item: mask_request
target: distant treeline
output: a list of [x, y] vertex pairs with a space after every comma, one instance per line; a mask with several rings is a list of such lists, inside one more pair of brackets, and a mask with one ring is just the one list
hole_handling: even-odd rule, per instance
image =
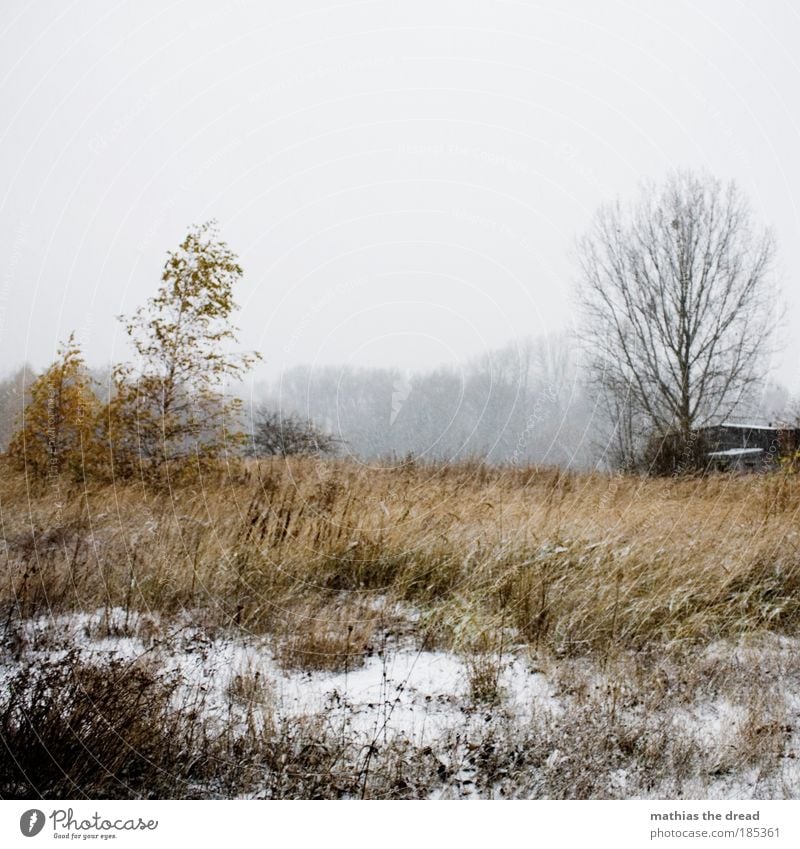
[[[269, 385], [259, 384], [253, 393], [241, 388], [244, 397], [242, 429], [248, 436], [248, 453], [260, 453], [252, 438], [269, 410], [271, 431], [282, 435], [285, 445], [289, 434], [295, 434], [299, 423], [311, 422], [318, 434], [328, 434], [332, 439], [310, 441], [325, 446], [327, 452], [367, 460], [413, 457], [436, 460], [479, 458], [491, 463], [519, 465], [538, 464], [582, 469], [607, 464], [615, 424], [603, 411], [594, 407], [583, 387], [579, 365], [567, 334], [555, 334], [517, 342], [473, 359], [462, 366], [407, 373], [395, 368], [313, 367], [300, 365], [287, 370]], [[30, 385], [37, 376], [32, 366], [22, 366], [0, 381], [0, 450], [5, 450], [19, 423]], [[788, 393], [781, 386], [772, 385], [746, 409], [749, 414], [776, 419], [789, 405]], [[108, 400], [110, 370], [92, 369], [93, 388], [103, 403]]]
[[[297, 366], [286, 371], [278, 380], [256, 392], [252, 409], [265, 408], [282, 412], [288, 421], [308, 420], [337, 439], [338, 452], [369, 460], [410, 456], [438, 460], [479, 458], [491, 463], [520, 465], [539, 464], [582, 469], [617, 465], [613, 458], [616, 422], [608, 411], [593, 404], [586, 389], [575, 347], [565, 332], [517, 342], [487, 353], [460, 366], [410, 373], [388, 368], [320, 367]], [[777, 418], [790, 402], [784, 388], [770, 384], [761, 395], [742, 407], [742, 414]]]

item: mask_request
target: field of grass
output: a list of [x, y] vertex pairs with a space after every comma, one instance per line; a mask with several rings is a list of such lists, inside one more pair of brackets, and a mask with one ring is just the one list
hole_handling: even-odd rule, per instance
[[[0, 471], [4, 676], [8, 694], [0, 705], [0, 730], [8, 754], [0, 771], [0, 795], [474, 796], [800, 795], [800, 775], [795, 768], [800, 666], [794, 650], [800, 624], [800, 480], [784, 475], [648, 479], [541, 469], [491, 469], [479, 463], [367, 467], [348, 461], [310, 459], [253, 463], [215, 476], [157, 491], [140, 485], [83, 486], [67, 481], [32, 482], [5, 466]], [[392, 656], [457, 663], [456, 682], [383, 700], [384, 721], [369, 732], [353, 702], [353, 681], [390, 680]], [[230, 644], [250, 645], [247, 668], [231, 661], [215, 679], [219, 693], [212, 705], [176, 659], [186, 658], [186, 634], [205, 647], [206, 659]], [[338, 726], [324, 704], [288, 715], [276, 687], [336, 685]], [[394, 726], [384, 706], [430, 711], [431, 699], [449, 704], [438, 732], [426, 737]], [[121, 751], [102, 729], [126, 727], [136, 736]], [[539, 676], [546, 699], [519, 688], [520, 676]], [[75, 753], [97, 748], [98, 770]], [[59, 739], [31, 746], [43, 726]], [[174, 745], [161, 745], [159, 734], [167, 728]], [[20, 767], [20, 751], [36, 761]]]

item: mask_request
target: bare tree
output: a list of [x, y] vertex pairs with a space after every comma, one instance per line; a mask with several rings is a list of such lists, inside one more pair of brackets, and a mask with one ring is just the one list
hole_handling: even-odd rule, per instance
[[[626, 418], [618, 422], [622, 443], [674, 433], [685, 445], [696, 428], [729, 415], [761, 378], [774, 329], [774, 289], [770, 276], [775, 244], [769, 231], [756, 232], [748, 206], [733, 182], [725, 185], [711, 176], [682, 172], [672, 174], [661, 187], [646, 186], [636, 204], [624, 210], [619, 203], [600, 208], [588, 233], [579, 242], [580, 283], [578, 292], [582, 339], [590, 381], [600, 400], [613, 412], [623, 410]], [[634, 451], [630, 444], [623, 446], [623, 453]]]

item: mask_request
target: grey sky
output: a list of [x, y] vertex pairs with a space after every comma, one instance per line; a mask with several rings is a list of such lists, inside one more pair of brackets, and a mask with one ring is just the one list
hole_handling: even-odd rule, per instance
[[797, 390], [800, 314], [795, 283], [800, 266], [800, 218], [795, 198], [800, 176], [800, 18], [789, 2], [742, 4], [727, 2], [384, 2], [78, 2], [5, 2], [0, 42], [0, 318], [1, 372], [26, 359], [39, 368], [52, 358], [57, 341], [76, 328], [91, 363], [103, 364], [128, 355], [117, 314], [131, 311], [156, 290], [164, 254], [181, 240], [189, 224], [214, 217], [247, 272], [239, 295], [242, 344], [263, 351], [262, 376], [299, 362], [420, 366], [454, 362], [517, 337], [569, 326], [572, 242], [598, 204], [617, 195], [628, 198], [642, 178], [660, 179], [670, 167], [705, 167], [720, 177], [737, 179], [751, 200], [757, 220], [774, 227], [779, 245], [780, 277], [788, 306], [786, 346], [773, 375]]

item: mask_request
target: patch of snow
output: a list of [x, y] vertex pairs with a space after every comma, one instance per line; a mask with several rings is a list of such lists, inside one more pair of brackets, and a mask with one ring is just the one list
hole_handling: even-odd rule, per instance
[[[154, 659], [167, 671], [178, 672], [185, 683], [183, 695], [201, 689], [210, 714], [225, 717], [232, 708], [231, 685], [239, 677], [259, 675], [265, 709], [287, 718], [320, 717], [365, 743], [401, 736], [418, 746], [430, 745], [455, 730], [467, 732], [500, 714], [523, 727], [539, 714], [557, 716], [568, 710], [574, 697], [568, 692], [558, 693], [549, 676], [534, 668], [523, 652], [510, 650], [503, 659], [498, 683], [503, 696], [498, 708], [470, 704], [468, 671], [463, 659], [449, 652], [416, 650], [397, 641], [387, 650], [367, 658], [361, 667], [343, 672], [288, 672], [276, 662], [269, 637], [223, 633], [213, 636], [188, 621], [164, 624], [155, 616], [128, 614], [122, 608], [32, 619], [18, 625], [18, 631], [26, 642], [25, 659], [55, 659], [76, 648], [88, 661]], [[665, 706], [665, 716], [676, 734], [696, 740], [704, 749], [719, 753], [723, 766], [737, 742], [738, 731], [746, 717], [747, 706], [719, 697]], [[800, 794], [800, 736], [795, 732], [767, 789], [758, 770], [737, 766], [733, 772], [683, 782], [680, 793], [688, 798], [751, 798], [772, 792], [796, 799]], [[733, 643], [721, 641], [710, 644], [702, 655], [703, 664], [730, 663], [744, 668], [767, 659], [779, 669], [788, 669], [789, 660], [797, 654], [800, 640], [778, 635], [764, 635]], [[576, 666], [577, 677], [595, 692], [611, 687], [614, 682], [586, 659]], [[782, 691], [788, 708], [800, 719], [800, 684], [794, 675], [786, 677]], [[610, 775], [611, 787], [624, 796], [627, 788], [636, 786], [636, 775], [621, 767]], [[456, 763], [453, 774], [463, 796], [473, 792], [470, 770]], [[4, 683], [17, 665], [8, 652], [0, 662], [0, 684]], [[544, 768], [556, 769], [564, 756], [557, 747], [550, 753]]]

